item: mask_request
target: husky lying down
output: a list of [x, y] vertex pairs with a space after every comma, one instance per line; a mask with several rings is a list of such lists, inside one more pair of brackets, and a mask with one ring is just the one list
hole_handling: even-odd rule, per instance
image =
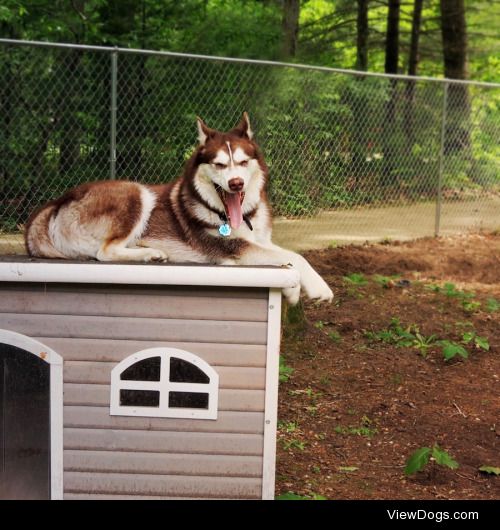
[[[266, 193], [268, 170], [260, 150], [254, 141], [248, 116], [245, 112], [241, 122], [226, 134], [207, 127], [202, 120], [198, 119], [199, 145], [187, 162], [182, 176], [173, 182], [161, 185], [145, 185], [128, 181], [104, 181], [84, 184], [70, 190], [61, 197], [48, 203], [32, 214], [26, 226], [25, 241], [28, 254], [37, 257], [82, 259], [94, 258], [100, 261], [151, 261], [190, 262], [226, 265], [291, 265], [300, 272], [301, 286], [309, 298], [331, 302], [333, 295], [331, 289], [302, 256], [274, 245], [271, 240], [271, 212]], [[284, 294], [290, 304], [295, 304], [299, 301], [300, 288], [284, 289]]]

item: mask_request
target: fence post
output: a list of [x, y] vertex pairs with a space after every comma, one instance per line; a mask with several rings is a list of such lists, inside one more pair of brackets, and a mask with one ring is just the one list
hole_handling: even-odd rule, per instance
[[446, 132], [447, 104], [449, 82], [444, 82], [443, 101], [441, 125], [441, 131], [440, 146], [438, 178], [437, 193], [436, 203], [435, 226], [435, 236], [439, 236], [441, 217], [442, 193], [443, 172], [444, 166], [444, 147]]
[[111, 117], [110, 144], [110, 179], [116, 179], [116, 135], [117, 113], [117, 73], [118, 53], [116, 45], [114, 50], [111, 54], [111, 96], [110, 109]]

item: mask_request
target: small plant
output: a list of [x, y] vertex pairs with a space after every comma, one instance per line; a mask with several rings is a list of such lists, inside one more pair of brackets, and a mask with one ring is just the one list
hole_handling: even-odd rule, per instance
[[297, 422], [287, 422], [279, 421], [278, 424], [278, 429], [287, 433], [291, 433], [294, 432], [298, 429], [298, 425]]
[[352, 286], [359, 287], [365, 286], [369, 283], [365, 276], [361, 273], [353, 273], [351, 274], [343, 277], [344, 282]]
[[294, 369], [286, 364], [286, 362], [282, 355], [280, 355], [279, 358], [279, 381], [282, 382], [287, 382], [294, 371]]
[[314, 493], [312, 493], [308, 496], [299, 495], [289, 491], [283, 494], [281, 494], [275, 497], [276, 500], [327, 500], [327, 498], [321, 495]]
[[325, 323], [322, 321], [318, 321], [314, 323], [314, 327], [320, 330], [323, 330], [325, 326]]
[[363, 436], [368, 438], [372, 438], [378, 431], [376, 428], [372, 427], [372, 421], [366, 416], [361, 417], [360, 426], [350, 426], [346, 427], [339, 425], [334, 428], [334, 431], [338, 434]]
[[477, 301], [473, 299], [475, 295], [473, 292], [468, 292], [461, 290], [457, 289], [453, 283], [445, 283], [442, 288], [438, 285], [427, 285], [426, 288], [434, 292], [443, 294], [450, 298], [455, 298], [460, 300], [463, 309], [468, 313], [472, 313], [478, 310], [481, 306], [481, 302]]
[[341, 472], [347, 473], [351, 473], [357, 471], [359, 468], [355, 466], [341, 466], [337, 469]]
[[462, 336], [462, 342], [465, 344], [473, 344], [477, 349], [481, 349], [487, 351], [490, 349], [490, 345], [488, 339], [484, 337], [479, 336], [474, 332], [465, 332]]
[[286, 450], [293, 449], [297, 449], [301, 451], [304, 451], [307, 444], [307, 442], [304, 442], [297, 439], [292, 439], [288, 440], [283, 440], [283, 448]]
[[429, 349], [436, 343], [436, 334], [426, 337], [420, 333], [418, 326], [414, 325], [410, 325], [405, 328], [401, 325], [399, 319], [392, 317], [389, 328], [376, 332], [365, 332], [365, 336], [370, 340], [378, 340], [386, 343], [393, 344], [399, 347], [412, 347], [418, 350], [423, 357], [426, 357]]
[[422, 447], [418, 449], [408, 458], [404, 472], [408, 476], [416, 473], [424, 469], [431, 459], [437, 464], [453, 469], [457, 469], [459, 465], [447, 452], [443, 450], [436, 444], [432, 448], [426, 447]]
[[382, 287], [386, 289], [394, 285], [395, 280], [397, 280], [401, 277], [399, 275], [389, 276], [375, 275], [373, 278], [375, 282], [381, 286]]
[[333, 342], [338, 343], [342, 341], [342, 338], [339, 332], [335, 331], [332, 331], [328, 333], [328, 336]]
[[442, 348], [442, 352], [445, 360], [449, 360], [453, 358], [458, 355], [464, 358], [468, 358], [468, 353], [466, 349], [462, 345], [452, 341], [446, 340], [442, 340], [437, 342]]
[[494, 476], [500, 476], [500, 467], [496, 467], [484, 465], [479, 468], [479, 471], [484, 473], [496, 475]]
[[498, 302], [495, 298], [491, 297], [486, 300], [486, 310], [489, 312], [496, 312], [500, 310], [500, 302]]

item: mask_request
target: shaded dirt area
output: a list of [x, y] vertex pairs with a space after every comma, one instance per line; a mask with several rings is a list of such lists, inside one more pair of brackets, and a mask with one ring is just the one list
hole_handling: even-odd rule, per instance
[[[286, 308], [282, 355], [285, 365], [294, 369], [287, 381], [280, 383], [277, 480], [277, 495], [290, 492], [310, 497], [319, 495], [332, 499], [500, 499], [500, 477], [480, 472], [479, 466], [500, 466], [500, 235], [469, 235], [386, 245], [352, 246], [305, 253], [307, 257], [333, 288], [336, 297], [331, 307], [305, 302], [303, 309]], [[404, 474], [405, 462], [416, 449], [435, 445], [447, 451], [460, 465], [455, 470], [429, 462], [423, 471], [410, 476]], [[464, 348], [469, 357], [444, 360], [443, 354], [446, 343]]]

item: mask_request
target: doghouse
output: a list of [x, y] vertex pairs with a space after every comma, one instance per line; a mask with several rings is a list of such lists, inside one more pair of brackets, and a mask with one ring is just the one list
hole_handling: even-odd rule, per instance
[[87, 263], [34, 260], [17, 256], [0, 260], [0, 450], [0, 498], [75, 499], [274, 498], [274, 487], [281, 305], [281, 289], [298, 285], [298, 273], [287, 268], [190, 266]]

